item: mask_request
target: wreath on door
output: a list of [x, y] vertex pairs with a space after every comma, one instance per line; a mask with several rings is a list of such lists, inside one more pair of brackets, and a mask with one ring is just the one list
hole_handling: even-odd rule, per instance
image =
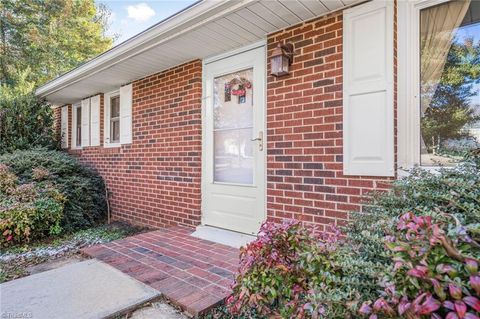
[[243, 77], [237, 77], [233, 79], [225, 84], [225, 102], [227, 102], [231, 101], [231, 96], [233, 95], [238, 97], [238, 102], [239, 104], [247, 102], [246, 101], [246, 97], [247, 89], [251, 89], [252, 85], [250, 81]]

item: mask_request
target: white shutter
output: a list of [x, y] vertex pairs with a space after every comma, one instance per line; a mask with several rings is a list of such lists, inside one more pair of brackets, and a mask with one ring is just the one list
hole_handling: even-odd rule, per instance
[[99, 146], [100, 144], [100, 95], [97, 95], [91, 98], [90, 99], [90, 146]]
[[60, 128], [61, 136], [61, 147], [64, 148], [68, 148], [68, 106], [63, 106], [61, 109], [61, 130]]
[[84, 99], [81, 103], [81, 143], [82, 147], [90, 146], [90, 99]]
[[73, 106], [72, 104], [72, 129], [71, 140], [70, 142], [71, 148], [77, 148], [76, 141], [76, 132], [77, 114], [77, 110], [78, 104], [74, 104]]
[[130, 84], [124, 86], [120, 88], [120, 144], [127, 144], [132, 143], [132, 85]]
[[394, 56], [393, 47], [393, 1], [372, 1], [344, 11], [343, 74], [344, 83], [343, 87], [344, 107], [343, 115], [344, 143], [344, 174], [349, 175], [374, 176], [394, 176], [394, 118], [393, 101], [394, 69], [393, 60]]
[[110, 102], [111, 94], [107, 92], [104, 96], [104, 145], [106, 145], [110, 143]]

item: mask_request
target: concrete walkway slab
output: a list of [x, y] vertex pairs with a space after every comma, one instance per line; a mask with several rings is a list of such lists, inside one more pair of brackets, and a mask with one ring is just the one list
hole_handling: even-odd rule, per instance
[[136, 280], [112, 267], [97, 260], [88, 260], [5, 283], [0, 285], [0, 318], [16, 318], [20, 315], [24, 318], [47, 319], [62, 319], [69, 318], [84, 319], [104, 318], [127, 310], [160, 296], [160, 292]]

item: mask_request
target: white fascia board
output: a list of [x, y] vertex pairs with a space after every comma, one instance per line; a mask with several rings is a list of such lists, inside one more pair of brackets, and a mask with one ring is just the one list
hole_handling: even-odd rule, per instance
[[[198, 27], [218, 18], [230, 12], [235, 11], [249, 4], [259, 0], [245, 0], [239, 1], [219, 0], [203, 0], [196, 3], [182, 11], [162, 21], [130, 39], [125, 41], [93, 59], [45, 84], [36, 90], [36, 95], [40, 97], [44, 97], [93, 74], [97, 73], [138, 54]], [[164, 35], [174, 30], [176, 31], [172, 36]], [[193, 21], [200, 16], [205, 16], [199, 21]], [[157, 39], [154, 44], [147, 44], [151, 41]], [[217, 8], [222, 8], [217, 13]]]

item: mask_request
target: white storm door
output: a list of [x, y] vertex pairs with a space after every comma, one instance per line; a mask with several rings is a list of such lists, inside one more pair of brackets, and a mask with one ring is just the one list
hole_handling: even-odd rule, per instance
[[256, 234], [265, 218], [265, 154], [266, 150], [265, 131], [265, 61], [266, 57], [265, 47], [261, 46], [220, 60], [205, 64], [204, 69], [203, 161], [202, 192], [202, 224], [249, 234]]

